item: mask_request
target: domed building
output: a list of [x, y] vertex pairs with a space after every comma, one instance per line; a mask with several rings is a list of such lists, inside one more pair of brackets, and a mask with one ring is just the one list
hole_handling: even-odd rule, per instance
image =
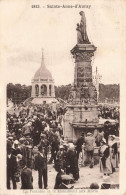
[[49, 103], [56, 102], [55, 96], [55, 92], [54, 79], [53, 79], [51, 74], [49, 70], [46, 67], [44, 61], [44, 56], [42, 51], [42, 59], [40, 68], [36, 71], [36, 72], [33, 79], [32, 80], [32, 90], [31, 97], [33, 98], [32, 103], [37, 104]]

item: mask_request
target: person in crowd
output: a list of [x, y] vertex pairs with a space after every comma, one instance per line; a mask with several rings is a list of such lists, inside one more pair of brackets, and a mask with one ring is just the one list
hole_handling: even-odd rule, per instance
[[13, 135], [7, 137], [8, 144], [9, 142], [12, 146], [13, 142], [13, 137], [12, 136]]
[[12, 147], [12, 154], [16, 156], [19, 154], [22, 154], [21, 150], [19, 146], [19, 141], [17, 140], [15, 140]]
[[13, 117], [10, 117], [10, 114], [8, 112], [7, 117], [7, 123], [9, 132], [12, 132], [13, 124]]
[[[48, 188], [47, 187], [47, 159], [45, 153], [45, 148], [41, 146], [38, 147], [38, 151], [39, 151], [37, 156], [35, 158], [35, 169], [38, 170], [38, 184], [40, 189], [41, 189], [43, 188], [43, 184], [44, 181], [44, 189]], [[43, 177], [43, 181], [42, 183], [42, 176]]]
[[108, 143], [108, 138], [111, 133], [111, 128], [109, 120], [108, 122], [107, 120], [104, 124], [104, 137], [106, 140], [107, 145]]
[[21, 179], [21, 189], [33, 189], [33, 181], [32, 170], [26, 166], [26, 163], [24, 159], [22, 160], [22, 164]]
[[38, 154], [39, 153], [38, 148], [37, 146], [34, 146], [32, 152], [32, 167], [35, 171], [36, 170], [35, 163], [35, 158]]
[[19, 140], [20, 144], [20, 147], [21, 153], [24, 159], [27, 161], [27, 151], [26, 147], [28, 144], [28, 143], [25, 137], [21, 137]]
[[59, 147], [59, 151], [57, 152], [55, 166], [56, 170], [63, 169], [64, 169], [64, 149], [63, 145], [60, 145]]
[[24, 162], [22, 160], [23, 158], [21, 154], [18, 154], [16, 158], [17, 164], [17, 179], [19, 183], [20, 179], [21, 173], [23, 166], [22, 162]]
[[84, 140], [85, 146], [85, 150], [87, 159], [85, 160], [86, 162], [84, 163], [88, 163], [87, 162], [91, 165], [89, 165], [91, 169], [92, 168], [93, 168], [94, 161], [93, 163], [94, 159], [93, 161], [94, 148], [95, 144], [95, 140], [92, 133], [88, 132], [87, 135]]
[[77, 157], [79, 160], [79, 155], [81, 151], [82, 153], [82, 146], [84, 142], [84, 133], [80, 134], [82, 135], [77, 139], [76, 145]]
[[59, 123], [58, 122], [58, 127], [57, 127], [59, 131], [60, 136], [64, 135], [63, 134], [63, 128], [61, 124]]
[[56, 134], [54, 133], [50, 134], [52, 135], [51, 138], [51, 157], [49, 161], [50, 164], [54, 159], [54, 164], [56, 160], [56, 156], [59, 149], [59, 146], [60, 142]]
[[106, 140], [103, 138], [100, 145], [101, 145], [99, 149], [100, 161], [100, 173], [101, 171], [104, 175], [108, 175], [109, 176], [112, 172], [112, 165], [110, 157], [110, 153], [108, 145], [106, 144]]
[[69, 147], [67, 154], [67, 157], [66, 168], [67, 166], [66, 170], [66, 174], [67, 174], [71, 173], [76, 181], [79, 179], [79, 173], [78, 162], [76, 150], [75, 151], [75, 146], [71, 143], [70, 142]]
[[17, 164], [16, 157], [12, 154], [11, 149], [12, 151], [11, 144], [9, 143], [7, 143], [7, 189], [11, 189], [10, 183], [10, 179], [11, 181], [12, 179], [13, 189], [17, 189], [16, 181], [16, 177], [15, 176], [17, 172]]
[[32, 122], [28, 121], [27, 120], [22, 128], [22, 131], [23, 135], [31, 135], [32, 129]]
[[118, 148], [117, 141], [115, 139], [115, 135], [111, 135], [110, 139], [111, 137], [111, 140], [109, 142], [110, 151], [110, 155], [112, 166], [112, 170], [114, 173], [117, 167], [118, 169], [118, 164], [119, 160], [118, 155]]
[[104, 134], [102, 130], [99, 130], [98, 132], [97, 128], [95, 131], [94, 129], [94, 135], [96, 146], [99, 147], [100, 145], [100, 143], [104, 136]]
[[73, 183], [73, 179], [70, 175], [66, 175], [62, 169], [60, 169], [59, 172], [58, 172], [56, 177], [54, 189], [73, 189], [74, 186], [69, 186], [70, 183]]
[[46, 134], [42, 133], [41, 134], [40, 136], [41, 138], [39, 145], [40, 145], [45, 148], [45, 153], [47, 159], [48, 148], [49, 146], [49, 141], [47, 139]]
[[67, 142], [66, 144], [64, 141], [63, 145], [64, 149], [64, 156], [63, 169], [66, 174], [67, 164], [67, 158], [68, 150], [69, 146]]
[[47, 126], [46, 122], [42, 119], [41, 118], [42, 123], [42, 127], [41, 132], [44, 132], [44, 130]]
[[36, 146], [39, 144], [40, 140], [40, 135], [42, 131], [42, 123], [39, 117], [39, 114], [38, 116], [34, 116], [33, 130], [33, 135], [32, 133], [33, 139], [33, 145]]
[[61, 177], [64, 173], [65, 172], [61, 169], [60, 168], [56, 176], [54, 189], [59, 189], [61, 184], [62, 184], [62, 177]]
[[28, 168], [32, 168], [32, 149], [33, 149], [32, 145], [28, 144], [25, 146], [26, 150], [26, 157], [25, 155], [26, 164]]

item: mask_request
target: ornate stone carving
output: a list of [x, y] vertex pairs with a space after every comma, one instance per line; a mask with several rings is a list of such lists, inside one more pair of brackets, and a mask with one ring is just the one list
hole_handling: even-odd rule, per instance
[[84, 68], [80, 66], [77, 68], [77, 77], [84, 77]]
[[94, 55], [93, 52], [76, 52], [76, 55], [75, 53], [74, 57], [77, 62], [82, 61], [91, 61], [91, 57]]
[[87, 82], [92, 82], [92, 78], [85, 78], [84, 81]]

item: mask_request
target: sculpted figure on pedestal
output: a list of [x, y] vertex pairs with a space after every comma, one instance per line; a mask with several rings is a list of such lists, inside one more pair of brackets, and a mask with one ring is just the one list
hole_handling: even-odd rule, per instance
[[77, 29], [76, 27], [77, 33], [77, 43], [80, 44], [90, 44], [90, 42], [87, 35], [86, 28], [86, 19], [85, 15], [83, 11], [80, 12], [81, 18], [80, 24], [77, 24]]

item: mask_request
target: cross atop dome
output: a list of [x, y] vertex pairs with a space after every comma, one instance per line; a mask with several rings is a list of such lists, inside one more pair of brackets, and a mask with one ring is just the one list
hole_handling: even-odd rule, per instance
[[41, 63], [41, 67], [45, 66], [44, 59], [45, 59], [44, 56], [44, 49], [42, 47], [42, 54]]
[[44, 62], [44, 49], [42, 47], [42, 59]]

